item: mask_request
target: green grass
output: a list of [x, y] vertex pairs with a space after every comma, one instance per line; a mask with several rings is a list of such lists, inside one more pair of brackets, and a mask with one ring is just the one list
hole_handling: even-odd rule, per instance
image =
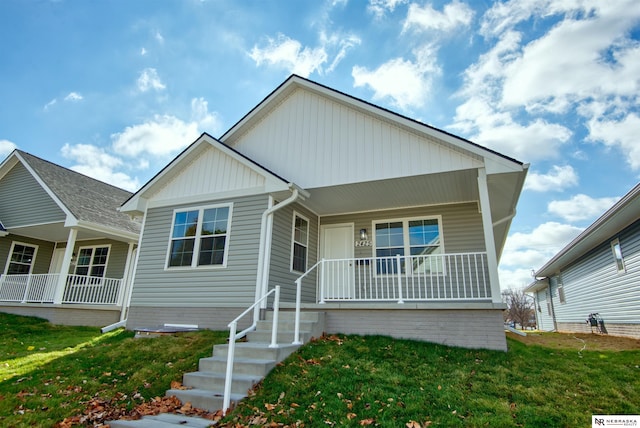
[[120, 330], [102, 335], [98, 328], [57, 326], [37, 318], [16, 316], [0, 313], [0, 427], [51, 427], [67, 417], [82, 414], [91, 398], [99, 397], [115, 406], [134, 407], [141, 402], [157, 396], [163, 396], [172, 381], [181, 381], [183, 372], [196, 370], [199, 358], [211, 355], [212, 344], [226, 341], [227, 333], [206, 331], [151, 339], [133, 339], [133, 332]]
[[[251, 397], [241, 403], [225, 420], [227, 426], [266, 425], [269, 421], [291, 426], [362, 426], [405, 427], [413, 421], [423, 426], [468, 427], [567, 427], [590, 426], [591, 414], [636, 414], [640, 412], [640, 351], [581, 351], [529, 346], [509, 339], [509, 353], [480, 350], [471, 350], [377, 336], [332, 336], [306, 345], [271, 372]], [[206, 331], [162, 338], [133, 340], [131, 332], [118, 331], [102, 335], [97, 328], [54, 326], [35, 318], [0, 314], [0, 427], [53, 426], [67, 417], [82, 414], [91, 398], [99, 397], [113, 405], [132, 408], [144, 400], [162, 395], [174, 380], [180, 381], [183, 372], [196, 370], [199, 357], [211, 355], [212, 344], [225, 342], [227, 333]]]

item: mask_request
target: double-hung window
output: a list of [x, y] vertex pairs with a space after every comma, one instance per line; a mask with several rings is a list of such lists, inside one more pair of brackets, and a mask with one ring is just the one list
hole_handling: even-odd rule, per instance
[[293, 227], [291, 266], [292, 271], [304, 273], [307, 269], [307, 268], [309, 233], [309, 221], [305, 218], [294, 212]]
[[99, 277], [101, 278], [105, 276], [109, 252], [109, 246], [98, 246], [94, 247], [80, 247], [79, 250], [74, 274], [84, 276]]
[[10, 275], [15, 274], [29, 274], [31, 271], [37, 251], [37, 246], [13, 242], [6, 271], [6, 274]]
[[407, 263], [410, 263], [409, 273], [440, 273], [444, 270], [441, 258], [435, 256], [442, 253], [442, 243], [439, 216], [429, 218], [405, 219], [374, 222], [375, 236], [375, 252], [377, 259], [376, 268], [377, 274], [392, 274], [397, 273], [397, 267], [396, 256], [401, 256], [400, 268], [403, 273], [407, 272]]
[[172, 230], [169, 246], [169, 251], [167, 264], [168, 268], [179, 267], [189, 267], [194, 268], [199, 267], [226, 266], [232, 205], [223, 205], [174, 211]]

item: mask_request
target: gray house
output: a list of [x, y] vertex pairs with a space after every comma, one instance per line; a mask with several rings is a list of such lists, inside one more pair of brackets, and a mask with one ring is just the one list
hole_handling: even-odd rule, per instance
[[125, 315], [128, 288], [140, 231], [140, 223], [117, 210], [131, 193], [54, 164], [16, 149], [0, 165], [0, 295], [0, 312], [37, 316], [62, 324], [105, 326], [120, 321]]
[[323, 311], [327, 333], [383, 334], [476, 348], [506, 349], [497, 266], [528, 168], [520, 162], [456, 136], [294, 75], [286, 80], [218, 140], [205, 133], [123, 204], [121, 211], [144, 219], [127, 324], [128, 329], [165, 324], [191, 324], [214, 329], [226, 329], [229, 322], [276, 285], [282, 286], [281, 308], [294, 310], [299, 285], [301, 311]]
[[535, 295], [539, 329], [573, 332], [591, 332], [591, 326], [586, 321], [590, 313], [597, 313], [604, 321], [606, 333], [640, 338], [640, 183], [535, 273], [537, 279], [524, 290]]

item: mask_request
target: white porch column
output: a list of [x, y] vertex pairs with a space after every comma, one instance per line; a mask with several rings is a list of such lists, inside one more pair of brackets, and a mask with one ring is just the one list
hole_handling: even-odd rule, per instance
[[478, 168], [478, 186], [481, 212], [487, 257], [490, 283], [491, 287], [492, 301], [495, 303], [502, 303], [500, 285], [498, 271], [498, 265], [493, 228], [493, 222], [491, 216], [491, 210], [486, 171], [485, 168]]
[[53, 301], [54, 304], [61, 304], [63, 297], [72, 258], [77, 236], [77, 228], [70, 228], [67, 243], [63, 259], [60, 273], [54, 294]]

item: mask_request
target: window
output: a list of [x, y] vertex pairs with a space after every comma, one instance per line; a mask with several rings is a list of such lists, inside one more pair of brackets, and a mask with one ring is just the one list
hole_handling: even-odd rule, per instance
[[169, 245], [168, 267], [182, 267], [225, 266], [227, 257], [231, 212], [231, 205], [200, 208], [174, 212], [174, 216], [171, 237]]
[[107, 265], [109, 250], [109, 246], [99, 246], [95, 247], [80, 247], [76, 263], [75, 273], [76, 275], [96, 277], [104, 277]]
[[611, 247], [618, 273], [622, 273], [626, 272], [626, 269], [623, 256], [621, 249], [620, 243], [618, 239], [611, 242]]
[[37, 251], [37, 246], [35, 246], [14, 242], [10, 254], [8, 264], [6, 270], [6, 274], [10, 275], [13, 274], [30, 274]]
[[564, 289], [562, 285], [559, 285], [558, 288], [559, 303], [564, 304], [566, 303], [566, 299]]
[[306, 272], [307, 267], [309, 232], [309, 220], [294, 212], [293, 229], [292, 259], [291, 266], [292, 271], [301, 272]]
[[[430, 256], [442, 253], [441, 236], [439, 218], [423, 218], [421, 219], [409, 219], [378, 222], [374, 224], [375, 234], [375, 249], [376, 257], [381, 258], [377, 262], [377, 273], [382, 274], [388, 274], [397, 273], [397, 265], [392, 258], [398, 255], [403, 256], [407, 255], [412, 256], [412, 262], [411, 273], [439, 273], [443, 271], [442, 260], [437, 259]], [[402, 272], [406, 272], [405, 259], [401, 261]]]

